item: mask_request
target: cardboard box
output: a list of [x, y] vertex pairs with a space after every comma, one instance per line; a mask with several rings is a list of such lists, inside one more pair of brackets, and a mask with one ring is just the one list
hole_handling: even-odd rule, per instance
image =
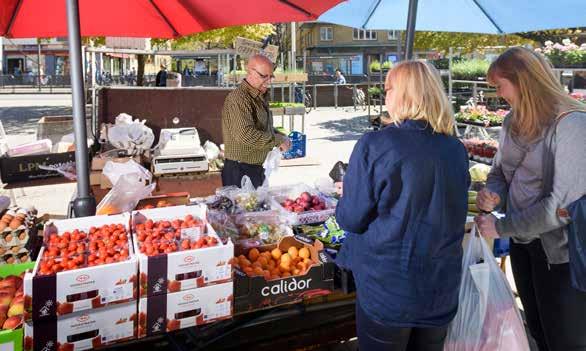
[[[25, 299], [25, 320], [41, 321], [76, 312], [102, 307], [107, 305], [123, 303], [137, 299], [138, 280], [137, 273], [137, 259], [132, 248], [132, 244], [128, 242], [129, 260], [96, 266], [90, 266], [73, 270], [60, 272], [54, 275], [37, 275], [42, 260], [38, 259], [33, 271], [25, 275], [24, 285]], [[44, 235], [47, 239], [51, 234], [56, 233], [60, 235], [64, 232], [76, 229], [88, 233], [91, 227], [99, 227], [106, 224], [123, 224], [129, 234], [130, 214], [86, 217], [56, 221], [45, 224]], [[38, 257], [42, 257], [46, 248], [42, 247]]]
[[90, 184], [91, 186], [95, 186], [100, 185], [102, 176], [102, 171], [91, 171], [90, 174]]
[[[232, 280], [232, 267], [230, 260], [234, 254], [234, 246], [232, 242], [222, 243], [210, 224], [205, 224], [207, 235], [216, 237], [218, 241], [218, 246], [176, 252], [154, 256], [150, 256], [140, 253], [138, 240], [135, 233], [133, 234], [135, 249], [137, 253], [140, 275], [140, 297], [152, 296], [198, 288], [212, 284], [218, 284]], [[207, 209], [205, 205], [195, 205], [193, 206], [179, 206], [168, 208], [162, 208], [139, 211], [134, 211], [132, 215], [132, 228], [150, 219], [154, 221], [165, 220], [183, 219], [188, 214], [200, 219], [205, 223]], [[189, 233], [192, 228], [188, 228], [186, 233], [197, 235], [203, 234], [198, 228], [195, 233]]]
[[176, 193], [172, 193], [159, 195], [148, 197], [139, 201], [136, 207], [137, 211], [138, 210], [144, 209], [145, 206], [151, 206], [155, 208], [165, 206], [157, 206], [162, 203], [169, 204], [166, 207], [174, 206], [189, 205], [190, 201], [190, 194], [187, 192], [178, 192]]
[[224, 283], [196, 289], [139, 299], [139, 319], [138, 338], [144, 337], [210, 323], [232, 317], [233, 305], [233, 282]]
[[34, 350], [53, 351], [76, 351], [93, 349], [123, 341], [135, 339], [137, 334], [137, 305], [135, 301], [121, 305], [111, 306], [96, 310], [85, 311], [56, 319], [51, 319], [45, 321], [25, 324], [24, 350], [30, 351]]
[[102, 174], [100, 178], [100, 189], [111, 189], [113, 186], [109, 179], [104, 175]]
[[0, 175], [2, 182], [8, 184], [12, 183], [29, 181], [53, 177], [63, 177], [59, 172], [39, 169], [39, 165], [56, 166], [71, 162], [75, 162], [75, 152], [67, 152], [65, 153], [50, 153], [39, 155], [35, 155], [14, 157], [0, 156]]
[[[23, 334], [23, 328], [19, 327], [18, 329], [10, 330], [0, 330], [0, 350], [22, 350]], [[0, 268], [0, 277], [4, 278], [10, 275], [20, 275], [28, 269], [32, 269], [34, 267], [34, 263], [23, 263], [25, 264], [1, 265]]]
[[132, 159], [138, 163], [140, 164], [141, 162], [141, 157], [138, 155], [133, 157], [127, 156], [129, 157], [102, 157], [101, 158], [99, 154], [92, 158], [91, 166], [91, 170], [94, 171], [100, 171], [104, 169], [105, 164], [109, 161], [121, 163], [124, 163]]
[[[308, 298], [330, 294], [334, 289], [335, 263], [325, 251], [323, 245], [320, 241], [300, 236], [283, 237], [277, 246], [285, 253], [292, 246], [299, 248], [305, 247], [309, 249], [313, 264], [304, 275], [294, 276], [267, 281], [263, 276], [248, 276], [239, 269], [236, 269], [235, 280], [235, 294], [234, 308], [235, 314], [243, 313], [280, 305], [298, 302]], [[246, 255], [247, 252], [240, 252]]]

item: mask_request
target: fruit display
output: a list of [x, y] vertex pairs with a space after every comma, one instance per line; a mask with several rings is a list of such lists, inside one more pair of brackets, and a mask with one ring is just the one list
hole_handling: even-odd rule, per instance
[[24, 273], [17, 275], [10, 275], [0, 279], [0, 326], [3, 330], [14, 329], [21, 327], [23, 322], [24, 304], [23, 279]]
[[496, 154], [498, 150], [498, 141], [494, 140], [486, 140], [475, 138], [471, 138], [469, 139], [463, 139], [462, 141], [468, 152], [470, 159], [480, 162], [488, 164], [492, 164], [493, 159]]
[[124, 303], [137, 298], [138, 288], [137, 262], [129, 233], [128, 225], [130, 218], [128, 214], [121, 215], [87, 217], [53, 221], [44, 225], [44, 241], [39, 253], [38, 259], [32, 272], [25, 274], [24, 283], [26, 320], [42, 321], [73, 313], [103, 307], [107, 305]]
[[40, 275], [49, 275], [64, 271], [124, 261], [129, 259], [129, 242], [130, 238], [126, 229], [122, 223], [105, 225], [98, 227], [90, 227], [88, 233], [75, 229], [71, 231], [66, 231], [60, 234], [54, 233], [50, 234], [45, 242], [38, 273]]
[[222, 211], [228, 214], [232, 214], [236, 211], [236, 207], [234, 203], [231, 199], [226, 196], [220, 195], [214, 195], [206, 198], [205, 203], [210, 210]]
[[325, 223], [316, 225], [302, 225], [294, 227], [294, 231], [299, 234], [315, 239], [319, 240], [325, 244], [328, 247], [338, 249], [343, 243], [346, 237], [346, 233], [339, 226], [334, 216], [331, 216]]
[[154, 206], [153, 204], [149, 204], [141, 206], [142, 205], [137, 206], [137, 210], [151, 209], [156, 208], [170, 207], [174, 205], [165, 200], [159, 200]]
[[246, 256], [242, 254], [232, 260], [233, 265], [249, 276], [262, 276], [267, 280], [279, 279], [294, 276], [303, 275], [313, 263], [309, 249], [305, 247], [299, 248], [295, 246], [291, 246], [284, 252], [278, 248], [261, 252], [256, 248], [251, 248]]
[[212, 227], [216, 232], [223, 242], [227, 242], [228, 240], [237, 241], [239, 236], [239, 231], [231, 216], [224, 212], [215, 210], [209, 210], [207, 216], [208, 221]]
[[288, 236], [281, 239], [275, 248], [268, 250], [254, 248], [240, 252], [232, 261], [236, 268], [234, 294], [234, 308], [236, 314], [274, 306], [296, 302], [309, 298], [330, 294], [334, 288], [334, 262], [324, 251], [324, 246], [320, 241], [298, 236]]
[[270, 210], [271, 208], [266, 199], [266, 195], [261, 193], [255, 192], [240, 192], [232, 195], [234, 202], [239, 209], [245, 212], [258, 212]]
[[1, 214], [0, 221], [0, 264], [10, 264], [30, 262], [30, 255], [29, 251], [30, 247], [29, 242], [36, 237], [36, 211], [33, 207], [29, 209], [17, 207], [13, 207], [6, 210]]
[[287, 224], [285, 219], [278, 215], [270, 214], [265, 214], [261, 215], [247, 215], [236, 217], [236, 224], [239, 233], [238, 242], [242, 244], [246, 243], [253, 246], [258, 245], [274, 244], [279, 241], [282, 237], [286, 236], [293, 235], [291, 227]]
[[286, 210], [290, 212], [300, 213], [308, 211], [320, 211], [326, 209], [326, 205], [325, 200], [316, 195], [312, 195], [308, 192], [303, 192], [295, 200], [288, 198], [279, 204]]
[[232, 276], [230, 260], [234, 253], [234, 246], [230, 240], [222, 241], [206, 220], [207, 207], [203, 204], [185, 206], [177, 206], [170, 208], [160, 208], [134, 212], [132, 216], [132, 222], [135, 250], [138, 254], [139, 276], [139, 297], [148, 297], [198, 288], [231, 280]]

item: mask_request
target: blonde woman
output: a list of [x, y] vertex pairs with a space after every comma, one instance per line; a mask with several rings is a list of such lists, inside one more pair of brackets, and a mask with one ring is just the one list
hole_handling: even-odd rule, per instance
[[429, 351], [442, 350], [448, 324], [457, 312], [462, 255], [462, 241], [467, 210], [467, 190], [470, 183], [466, 150], [461, 142], [453, 136], [453, 114], [436, 69], [422, 61], [408, 61], [396, 65], [388, 74], [385, 82], [386, 104], [392, 123], [382, 130], [365, 134], [357, 143], [352, 153], [346, 175], [343, 180], [343, 194], [337, 208], [336, 215], [340, 226], [350, 233], [338, 257], [338, 264], [353, 271], [357, 286], [357, 301], [356, 305], [358, 342], [361, 350], [409, 351], [422, 350]]
[[571, 98], [564, 90], [547, 61], [539, 55], [525, 48], [517, 47], [508, 50], [493, 62], [488, 73], [489, 82], [495, 86], [498, 94], [512, 106], [512, 112], [505, 120], [500, 138], [500, 147], [488, 178], [487, 188], [479, 193], [477, 204], [480, 209], [490, 211], [499, 208], [506, 212], [506, 217], [498, 220], [490, 214], [476, 219], [483, 236], [512, 238], [510, 253], [513, 273], [530, 331], [541, 351], [586, 350], [586, 335], [583, 322], [586, 315], [586, 294], [572, 288], [569, 274], [567, 236], [563, 228], [569, 221], [562, 209], [586, 194], [586, 112], [586, 106]]

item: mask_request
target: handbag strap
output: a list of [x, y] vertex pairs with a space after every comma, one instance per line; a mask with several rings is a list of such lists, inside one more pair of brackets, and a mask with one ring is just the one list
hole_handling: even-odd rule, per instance
[[556, 117], [553, 124], [548, 129], [544, 139], [544, 147], [542, 167], [543, 167], [543, 172], [542, 177], [543, 177], [541, 194], [541, 198], [547, 196], [553, 189], [553, 180], [555, 169], [554, 170], [555, 143], [555, 139], [557, 132], [557, 127], [560, 121], [564, 119], [568, 115], [574, 112], [581, 112], [586, 113], [586, 110], [580, 109], [572, 109], [559, 113]]

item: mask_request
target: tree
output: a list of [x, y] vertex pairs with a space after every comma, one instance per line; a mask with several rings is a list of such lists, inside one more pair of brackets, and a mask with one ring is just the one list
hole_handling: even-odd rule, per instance
[[[226, 47], [231, 47], [237, 36], [259, 41], [274, 33], [275, 27], [271, 24], [255, 24], [253, 25], [248, 25], [227, 27], [208, 31], [178, 38], [171, 41], [171, 47], [175, 50], [195, 50], [207, 48]], [[153, 46], [159, 45], [168, 41], [164, 39], [150, 39]]]
[[581, 27], [579, 28], [563, 29], [520, 33], [518, 35], [525, 38], [541, 43], [543, 45], [546, 41], [550, 40], [555, 42], [560, 41], [566, 38], [570, 39], [573, 42], [578, 42], [582, 36], [583, 37], [586, 32], [586, 27]]
[[524, 38], [516, 35], [495, 35], [471, 33], [434, 32], [433, 32], [419, 31], [415, 34], [414, 48], [420, 50], [427, 50], [432, 49], [440, 52], [444, 54], [448, 52], [450, 47], [454, 48], [458, 48], [461, 53], [482, 52], [484, 47], [499, 46], [508, 46], [534, 44], [532, 40], [528, 38]]

